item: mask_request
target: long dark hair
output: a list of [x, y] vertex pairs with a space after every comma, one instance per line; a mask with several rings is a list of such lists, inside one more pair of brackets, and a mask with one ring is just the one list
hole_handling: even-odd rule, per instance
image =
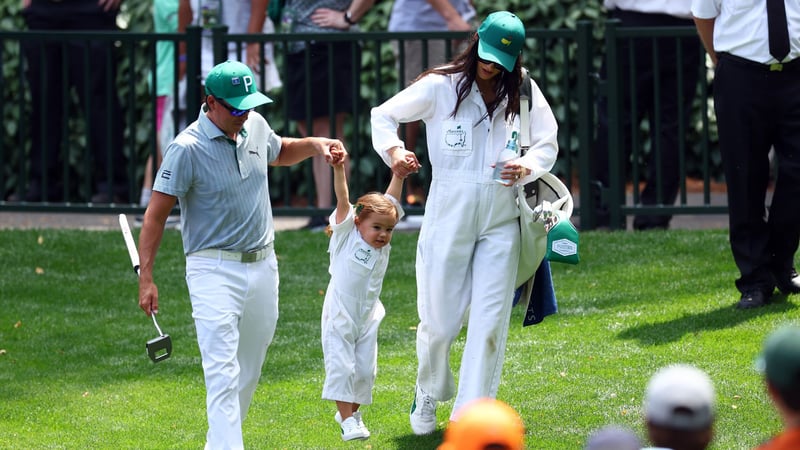
[[[474, 33], [468, 47], [451, 61], [445, 65], [429, 69], [418, 76], [415, 81], [429, 74], [449, 75], [454, 74], [463, 74], [457, 85], [457, 101], [451, 116], [455, 116], [461, 104], [468, 96], [476, 76], [478, 60], [478, 34]], [[505, 119], [510, 122], [519, 111], [519, 95], [521, 80], [521, 57], [517, 57], [512, 73], [502, 68], [494, 85], [495, 91], [495, 99], [487, 105], [487, 114], [491, 117], [504, 98], [508, 97], [508, 104], [505, 114]]]

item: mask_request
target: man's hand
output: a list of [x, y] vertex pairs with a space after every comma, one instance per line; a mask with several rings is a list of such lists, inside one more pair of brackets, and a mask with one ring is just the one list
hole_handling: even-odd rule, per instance
[[329, 164], [334, 165], [343, 164], [347, 158], [348, 154], [342, 142], [338, 140], [334, 140], [334, 141], [329, 148], [330, 157]]
[[147, 316], [158, 312], [158, 290], [155, 284], [150, 280], [146, 280], [140, 279], [139, 288], [139, 306], [144, 311]]
[[468, 22], [464, 21], [462, 17], [457, 15], [451, 20], [447, 20], [447, 26], [449, 31], [471, 31], [472, 29], [471, 25]]
[[344, 12], [328, 8], [317, 8], [312, 14], [310, 18], [318, 26], [326, 28], [333, 28], [343, 30], [349, 29], [350, 25], [344, 20]]
[[342, 163], [347, 156], [347, 152], [343, 143], [339, 140], [319, 137], [320, 138], [314, 138], [313, 143], [317, 154], [324, 157], [327, 163], [333, 166]]
[[[260, 74], [261, 70], [261, 63], [260, 46], [258, 42], [247, 43], [246, 50], [246, 63], [250, 68], [254, 74]], [[265, 61], [269, 64], [269, 59]]]

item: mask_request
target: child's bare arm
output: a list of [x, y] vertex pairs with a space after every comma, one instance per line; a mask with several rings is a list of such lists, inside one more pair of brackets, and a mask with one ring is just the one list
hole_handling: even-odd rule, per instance
[[393, 173], [390, 182], [385, 193], [392, 196], [395, 199], [399, 201], [401, 197], [402, 193], [403, 183], [404, 178], [399, 177]]
[[[399, 201], [402, 194], [403, 180], [404, 182], [405, 177], [398, 177], [393, 170], [391, 180], [389, 185], [386, 191], [386, 194], [391, 195], [395, 200]], [[415, 158], [412, 154], [406, 156], [406, 165], [412, 166], [417, 163]]]
[[337, 200], [336, 207], [336, 224], [341, 223], [347, 216], [351, 207], [349, 200], [349, 191], [346, 177], [344, 160], [342, 162], [333, 165], [333, 170], [334, 192]]

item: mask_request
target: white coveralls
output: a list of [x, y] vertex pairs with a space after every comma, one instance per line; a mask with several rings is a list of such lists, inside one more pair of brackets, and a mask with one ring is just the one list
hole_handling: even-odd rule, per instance
[[[495, 397], [499, 386], [520, 249], [519, 213], [513, 189], [492, 180], [493, 166], [512, 131], [519, 131], [519, 116], [510, 124], [505, 121], [505, 103], [499, 107], [492, 118], [486, 117], [486, 108], [475, 83], [456, 115], [451, 116], [457, 100], [456, 87], [462, 75], [441, 75], [431, 74], [414, 83], [381, 105], [372, 109], [371, 127], [374, 148], [387, 164], [392, 164], [387, 150], [396, 146], [405, 147], [397, 134], [398, 124], [420, 120], [426, 122], [428, 155], [432, 168], [432, 179], [417, 248], [416, 266], [419, 324], [417, 331], [418, 385], [436, 400], [443, 401], [454, 397], [455, 384], [449, 361], [451, 345], [460, 332], [465, 314], [469, 307], [466, 342], [461, 363], [458, 392], [453, 409], [454, 414], [463, 404], [480, 397]], [[528, 179], [537, 178], [553, 167], [557, 154], [557, 123], [543, 94], [532, 79], [531, 146], [520, 163], [532, 171]]]
[[379, 298], [388, 263], [391, 245], [376, 249], [365, 242], [355, 226], [352, 206], [346, 218], [340, 223], [336, 223], [335, 211], [331, 214], [330, 222], [333, 233], [329, 244], [330, 262], [329, 272], [331, 276], [324, 302], [321, 323], [321, 333], [326, 375], [322, 393], [322, 399], [367, 405], [372, 403], [372, 392], [377, 370], [377, 330], [386, 312]]

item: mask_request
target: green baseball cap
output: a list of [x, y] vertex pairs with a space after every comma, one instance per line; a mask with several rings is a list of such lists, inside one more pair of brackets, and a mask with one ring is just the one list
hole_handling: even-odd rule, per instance
[[477, 32], [479, 38], [478, 47], [478, 56], [482, 59], [500, 64], [506, 71], [512, 71], [524, 45], [525, 29], [520, 19], [515, 14], [505, 11], [491, 13], [483, 22]]
[[768, 381], [781, 390], [795, 386], [800, 382], [800, 327], [794, 326], [785, 326], [771, 333], [765, 341], [763, 349], [756, 362], [758, 370], [763, 373]]
[[228, 60], [213, 67], [206, 78], [205, 83], [205, 93], [223, 100], [236, 109], [247, 110], [272, 102], [270, 98], [258, 91], [255, 82], [255, 78], [250, 68], [246, 65], [240, 62]]

